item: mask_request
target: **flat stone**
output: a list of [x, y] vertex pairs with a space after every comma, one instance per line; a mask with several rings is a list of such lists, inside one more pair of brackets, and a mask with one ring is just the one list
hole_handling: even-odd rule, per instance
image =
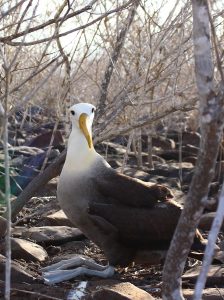
[[[150, 176], [149, 175], [149, 174], [141, 170], [136, 169], [128, 167], [125, 167], [123, 171], [123, 174], [128, 175], [128, 176], [143, 180], [146, 180], [147, 181]], [[122, 168], [118, 168], [117, 171], [120, 172], [121, 172]]]
[[122, 282], [116, 279], [107, 278], [109, 279], [107, 279], [97, 279], [93, 281], [88, 281], [87, 288], [92, 292], [96, 292], [94, 291], [98, 290], [103, 287], [107, 288], [111, 286], [113, 286]]
[[42, 262], [46, 260], [48, 256], [47, 252], [41, 246], [29, 241], [22, 239], [17, 238], [13, 238], [11, 239], [12, 253], [12, 258], [15, 259], [23, 259], [26, 261], [37, 261]]
[[[211, 227], [211, 226], [216, 214], [216, 212], [211, 212], [209, 213], [203, 214], [200, 220], [199, 224], [199, 228], [203, 230], [209, 231]], [[224, 222], [223, 222], [221, 227], [220, 230], [223, 231], [224, 231]]]
[[66, 253], [67, 252], [72, 252], [73, 254], [80, 253], [78, 254], [83, 254], [85, 249], [86, 249], [86, 246], [87, 248], [89, 244], [89, 240], [85, 239], [87, 240], [77, 241], [73, 241], [65, 243], [62, 245], [61, 246], [62, 251]]
[[179, 178], [180, 166], [182, 169], [183, 178], [187, 175], [192, 172], [193, 168], [193, 165], [190, 163], [181, 163], [183, 164], [175, 163], [171, 163], [161, 164], [157, 163], [155, 169], [149, 171], [150, 176], [159, 175], [157, 176], [162, 176], [170, 178]]
[[171, 167], [179, 170], [180, 166], [182, 169], [186, 169], [186, 170], [194, 168], [193, 164], [189, 162], [182, 162], [181, 164], [178, 162], [179, 163], [175, 162], [170, 162], [172, 163], [167, 163], [169, 167]]
[[[157, 162], [161, 164], [165, 164], [167, 162], [165, 160], [158, 156], [153, 154], [152, 157], [154, 163], [158, 163]], [[147, 155], [148, 157], [148, 154]]]
[[44, 153], [44, 151], [40, 149], [35, 147], [30, 147], [26, 146], [22, 145], [24, 146], [14, 146], [16, 147], [11, 146], [9, 149], [9, 153], [14, 155], [14, 157], [16, 157], [20, 155], [29, 156], [34, 156], [38, 154]]
[[128, 282], [124, 282], [126, 283], [121, 283], [115, 284], [111, 286], [103, 287], [100, 289], [82, 299], [91, 300], [106, 300], [104, 299], [111, 300], [151, 300], [155, 299], [155, 298], [145, 291]]
[[64, 210], [60, 210], [56, 212], [45, 217], [44, 219], [44, 223], [49, 226], [67, 226], [72, 227], [74, 226], [71, 222], [67, 217], [63, 211]]
[[[199, 133], [195, 132], [188, 131], [184, 131], [183, 133], [182, 131], [182, 144], [184, 145], [188, 144], [196, 146], [199, 146], [201, 137]], [[179, 141], [179, 132], [175, 131], [170, 131], [169, 133], [168, 131], [167, 137], [172, 139], [176, 142], [178, 143]]]
[[219, 201], [219, 199], [218, 195], [214, 195], [216, 196], [208, 196], [208, 200], [205, 205], [205, 209], [208, 211], [212, 212], [216, 212], [217, 210], [218, 205]]
[[27, 229], [24, 228], [24, 230], [21, 235], [22, 238], [27, 238], [31, 240], [33, 240], [39, 243], [52, 244], [61, 244], [70, 241], [83, 239], [84, 237], [83, 233], [77, 228], [73, 228], [66, 226], [44, 226], [40, 227], [34, 227]]
[[[179, 151], [178, 149], [166, 150], [162, 150], [155, 148], [153, 148], [155, 154], [161, 157], [166, 160], [176, 160], [178, 163], [179, 159]], [[183, 160], [187, 157], [196, 155], [195, 154], [196, 150], [193, 148], [194, 149], [191, 153], [188, 148], [187, 151], [185, 150], [182, 151], [182, 156]]]
[[111, 167], [115, 169], [121, 167], [122, 165], [123, 164], [119, 161], [114, 159], [109, 159], [108, 162]]
[[[202, 296], [202, 300], [223, 300], [224, 290], [223, 288], [207, 288], [209, 289], [204, 289], [203, 292]], [[185, 289], [184, 291], [183, 289], [183, 295], [186, 300], [192, 300], [193, 298], [194, 290], [189, 289]]]
[[191, 164], [195, 166], [197, 161], [197, 156], [188, 156], [184, 158], [183, 161], [184, 162], [186, 162], [193, 163]]
[[[27, 141], [25, 145], [30, 147], [45, 148], [49, 147], [49, 146], [53, 133], [52, 129], [51, 131], [47, 131], [43, 133], [42, 133], [37, 136], [33, 138], [29, 141]], [[56, 130], [54, 133], [54, 137], [52, 145], [53, 147], [60, 145], [64, 143], [62, 134], [60, 130]]]
[[[217, 264], [223, 264], [224, 262], [224, 252], [221, 248], [221, 251], [219, 251], [220, 249], [219, 247], [219, 250], [215, 250], [214, 253], [213, 258], [213, 262]], [[220, 247], [220, 244], [219, 245]]]
[[68, 292], [67, 299], [76, 299], [91, 300], [94, 293], [95, 292], [104, 287], [106, 287], [114, 285], [120, 283], [120, 281], [111, 279], [104, 279], [100, 280], [91, 280], [87, 282], [88, 281], [78, 281], [72, 289]]
[[119, 144], [111, 142], [105, 142], [105, 141], [101, 143], [97, 147], [98, 152], [100, 149], [103, 153], [104, 151], [110, 154], [123, 155], [126, 153], [126, 147], [123, 146]]
[[[217, 286], [223, 286], [224, 276], [224, 268], [220, 265], [211, 265], [207, 276], [206, 286], [208, 287]], [[183, 282], [186, 281], [189, 283], [195, 283], [200, 272], [201, 268], [201, 266], [196, 266], [187, 271], [185, 273], [182, 277]]]
[[152, 143], [153, 147], [156, 147], [167, 150], [175, 149], [176, 146], [174, 140], [170, 139], [160, 136], [153, 136], [152, 139]]
[[0, 216], [0, 239], [5, 236], [7, 228], [7, 220], [4, 218]]
[[189, 154], [189, 156], [197, 156], [199, 151], [199, 148], [195, 146], [188, 144], [182, 146], [182, 151], [183, 151]]
[[[17, 282], [21, 283], [24, 282], [29, 283], [33, 283], [35, 279], [32, 275], [27, 272], [24, 267], [17, 262], [13, 261], [11, 263], [11, 280], [13, 283]], [[5, 277], [5, 266], [6, 258], [2, 255], [0, 253], [0, 280], [4, 281]]]

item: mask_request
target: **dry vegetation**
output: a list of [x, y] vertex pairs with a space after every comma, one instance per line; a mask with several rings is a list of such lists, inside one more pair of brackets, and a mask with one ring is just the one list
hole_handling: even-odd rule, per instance
[[[101, 133], [98, 139], [102, 140], [116, 134], [116, 123], [120, 131], [130, 131], [132, 127], [144, 126], [158, 119], [176, 111], [194, 108], [198, 98], [194, 82], [194, 62], [193, 58], [191, 5], [189, 1], [178, 1], [168, 5], [162, 0], [160, 6], [142, 2], [135, 1], [137, 8], [135, 15], [129, 30], [118, 40], [119, 34], [127, 24], [128, 14], [134, 2], [92, 1], [90, 6], [80, 2], [78, 8], [72, 1], [62, 1], [46, 6], [33, 1], [20, 1], [15, 8], [6, 12], [18, 2], [11, 1], [10, 4], [2, 4], [1, 39], [2, 49], [10, 65], [10, 74], [8, 108], [11, 115], [16, 110], [25, 109], [32, 105], [38, 105], [55, 115], [61, 116], [67, 104], [82, 101], [92, 102], [103, 108], [98, 119], [99, 124], [103, 122], [103, 129], [98, 125]], [[220, 47], [223, 34], [220, 12], [214, 1], [213, 19], [219, 35]], [[110, 64], [113, 69], [105, 96], [101, 97], [104, 77]], [[5, 93], [4, 69], [1, 73], [1, 83], [2, 101]], [[123, 47], [119, 50], [118, 57], [113, 57], [116, 53], [119, 41]], [[70, 35], [65, 33], [73, 31]], [[115, 62], [111, 64], [112, 57]], [[89, 25], [98, 19], [94, 24]]]
[[[194, 64], [192, 46], [192, 30], [191, 3], [187, 1], [178, 2], [167, 5], [167, 1], [161, 1], [161, 6], [136, 1], [137, 10], [129, 31], [122, 38], [122, 47], [115, 62], [112, 66], [113, 70], [105, 100], [100, 97], [102, 90], [102, 80], [116, 50], [119, 33], [126, 26], [128, 14], [134, 2], [92, 1], [89, 6], [80, 2], [78, 7], [71, 1], [63, 1], [46, 6], [32, 1], [19, 1], [17, 7], [7, 13], [8, 9], [17, 2], [9, 4], [2, 4], [3, 15], [2, 20], [1, 36], [2, 48], [9, 62], [13, 63], [10, 69], [9, 109], [11, 114], [16, 110], [35, 104], [50, 110], [55, 114], [62, 113], [65, 101], [70, 102], [88, 101], [100, 106], [100, 98], [106, 108], [106, 114], [111, 116], [104, 131], [104, 138], [115, 131], [114, 125], [116, 119], [122, 120], [124, 128], [130, 129], [138, 124], [146, 124], [157, 118], [163, 117], [167, 113], [182, 109], [186, 106], [192, 109], [197, 101], [197, 94], [194, 83]], [[212, 14], [220, 42], [220, 48], [223, 34], [220, 12], [214, 1]], [[2, 83], [1, 88], [3, 101], [5, 91], [4, 80], [4, 71], [2, 70]], [[102, 121], [105, 114], [104, 110], [100, 117]], [[70, 31], [74, 31], [70, 35], [66, 33]], [[98, 19], [94, 24], [89, 25]]]
[[[69, 132], [68, 108], [71, 104], [79, 102], [89, 102], [95, 104], [98, 109], [95, 125], [95, 144], [123, 134], [130, 135], [129, 144], [143, 132], [151, 137], [156, 131], [159, 121], [166, 128], [177, 128], [183, 130], [187, 127], [194, 131], [198, 129], [198, 109], [204, 107], [198, 103], [202, 96], [195, 82], [194, 40], [192, 34], [192, 4], [200, 1], [168, 1], [162, 0], [153, 5], [155, 1], [137, 0], [105, 0], [79, 1], [78, 5], [74, 0], [59, 1], [17, 0], [6, 1], [2, 0], [0, 4], [0, 57], [1, 61], [0, 86], [0, 123], [5, 155], [3, 172], [7, 179], [9, 166], [7, 142], [7, 128], [16, 122], [15, 113], [22, 112], [23, 117], [20, 124], [20, 130], [23, 126], [23, 121], [30, 113], [31, 107], [37, 106], [42, 109], [42, 115], [52, 120], [58, 125], [60, 120], [67, 123], [66, 131]], [[211, 27], [212, 62], [214, 66], [213, 86], [212, 90], [218, 95], [223, 88], [224, 28], [223, 21], [224, 13], [222, 1], [211, 1], [209, 15]], [[10, 196], [10, 192], [6, 186], [5, 195], [6, 201]], [[137, 143], [137, 148], [141, 151], [141, 144]], [[8, 218], [10, 214], [10, 208], [8, 203]], [[198, 71], [200, 77], [200, 65]]]

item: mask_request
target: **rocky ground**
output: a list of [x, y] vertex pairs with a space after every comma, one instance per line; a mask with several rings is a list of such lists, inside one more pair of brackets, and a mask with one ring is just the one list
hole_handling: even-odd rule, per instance
[[[73, 227], [59, 207], [56, 197], [57, 177], [39, 191], [26, 205], [14, 221], [12, 231], [12, 299], [92, 299], [96, 300], [129, 299], [135, 300], [142, 299], [161, 299], [161, 279], [162, 265], [151, 266], [139, 265], [132, 265], [126, 268], [117, 268], [114, 275], [108, 279], [101, 279], [84, 275], [68, 281], [50, 286], [45, 283], [42, 277], [41, 268], [64, 259], [80, 255], [93, 259], [101, 264], [108, 264], [101, 250], [86, 238], [79, 229]], [[143, 137], [143, 167], [138, 170], [136, 157], [134, 151], [130, 153], [124, 173], [143, 180], [165, 184], [171, 188], [178, 202], [183, 203], [193, 174], [200, 138], [199, 133], [183, 132], [182, 139], [182, 163], [179, 162], [178, 132], [170, 132], [153, 137], [153, 156], [154, 168], [148, 168], [145, 137]], [[13, 183], [17, 182], [23, 189], [39, 171], [45, 159], [47, 148], [51, 139], [53, 124], [49, 124], [43, 127], [38, 126], [27, 127], [20, 131], [16, 125], [12, 126], [10, 136], [10, 145], [12, 191], [15, 196], [20, 193], [20, 188]], [[223, 285], [223, 234], [224, 226], [223, 224], [219, 237], [218, 243], [221, 249], [214, 260], [209, 273], [203, 299], [223, 299], [224, 292]], [[220, 151], [215, 177], [210, 190], [209, 201], [199, 226], [202, 234], [206, 237], [214, 216], [217, 205], [218, 195], [224, 172], [224, 160]], [[115, 168], [121, 168], [124, 154], [126, 150], [126, 141], [123, 137], [110, 142], [105, 142], [97, 146], [97, 150], [103, 155], [107, 157], [108, 162]], [[194, 258], [188, 258], [183, 279], [184, 294], [187, 299], [191, 299], [195, 282], [201, 266], [201, 261]], [[0, 298], [3, 298], [4, 282], [5, 244], [4, 239], [6, 224], [4, 219], [0, 217]], [[61, 132], [59, 129], [56, 133], [48, 164], [63, 150], [64, 146]]]

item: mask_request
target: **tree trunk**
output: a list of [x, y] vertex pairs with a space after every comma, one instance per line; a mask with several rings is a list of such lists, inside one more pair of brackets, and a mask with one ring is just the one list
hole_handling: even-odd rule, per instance
[[200, 98], [200, 126], [202, 135], [199, 154], [195, 171], [187, 197], [184, 209], [181, 216], [178, 224], [168, 253], [166, 259], [163, 272], [163, 300], [183, 300], [181, 288], [181, 277], [190, 248], [194, 238], [194, 234], [206, 203], [210, 183], [213, 178], [217, 155], [222, 133], [224, 113], [223, 109], [224, 95], [223, 81], [220, 85], [220, 90], [216, 95], [213, 82], [213, 69], [209, 21], [209, 10], [207, 1], [197, 0], [192, 0], [193, 14], [193, 36], [194, 46], [195, 68], [196, 80], [198, 91]]

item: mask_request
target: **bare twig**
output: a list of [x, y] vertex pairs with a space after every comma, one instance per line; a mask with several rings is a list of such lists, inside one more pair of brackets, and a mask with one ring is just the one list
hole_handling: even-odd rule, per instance
[[8, 143], [8, 110], [9, 92], [10, 74], [10, 70], [7, 58], [1, 45], [0, 46], [0, 51], [3, 61], [3, 66], [5, 73], [5, 88], [6, 94], [5, 92], [4, 107], [4, 120], [3, 134], [4, 148], [4, 152], [5, 182], [5, 198], [7, 210], [6, 212], [7, 224], [7, 232], [5, 240], [6, 255], [5, 278], [5, 300], [10, 300], [11, 280], [11, 204], [10, 193], [11, 195], [10, 186], [9, 162]]
[[138, 7], [140, 1], [139, 0], [135, 0], [133, 4], [133, 6], [130, 10], [126, 20], [125, 21], [124, 25], [121, 30], [117, 38], [115, 45], [115, 47], [112, 54], [108, 65], [104, 74], [103, 79], [101, 85], [101, 89], [99, 97], [99, 107], [98, 118], [103, 114], [105, 109], [108, 91], [108, 88], [110, 83], [114, 68], [120, 54], [122, 48], [124, 44], [127, 33], [131, 25], [135, 15], [137, 7]]
[[[95, 131], [96, 133], [94, 141], [97, 143], [107, 139], [110, 139], [118, 135], [121, 135], [127, 133], [132, 130], [138, 128], [147, 126], [165, 117], [170, 115], [175, 112], [180, 111], [189, 111], [193, 110], [194, 106], [196, 103], [197, 99], [193, 99], [191, 102], [179, 105], [177, 105], [174, 107], [169, 107], [163, 111], [161, 111], [150, 116], [146, 115], [133, 121], [132, 123], [125, 126], [120, 126], [116, 128], [106, 128], [105, 130], [105, 126], [107, 123], [113, 122], [110, 120], [114, 120], [119, 114], [121, 110], [122, 112], [123, 106], [120, 111], [119, 108], [114, 107], [116, 108], [115, 109], [111, 114], [111, 115], [107, 120], [106, 122], [101, 125], [98, 126]], [[100, 132], [101, 134], [98, 133]]]
[[[32, 0], [29, 0], [29, 1], [19, 20], [17, 26], [15, 30], [15, 33], [18, 33], [20, 27], [23, 22], [24, 19], [26, 14], [28, 11], [32, 3]], [[33, 19], [34, 15], [34, 13], [30, 19], [31, 20]]]
[[15, 10], [20, 6], [28, 0], [22, 0], [20, 1], [13, 6], [11, 7], [6, 11], [1, 11], [1, 15], [0, 20], [3, 18], [4, 18], [9, 15], [9, 14]]
[[130, 135], [129, 136], [127, 145], [125, 154], [124, 155], [122, 165], [121, 167], [121, 171], [119, 172], [123, 173], [124, 171], [124, 169], [127, 163], [128, 155], [129, 154], [132, 142], [133, 141], [134, 131], [131, 131]]
[[51, 137], [47, 152], [43, 163], [40, 171], [41, 174], [44, 170], [47, 164], [48, 160], [49, 157], [52, 149], [52, 145], [53, 145], [55, 135], [59, 122], [59, 121], [58, 119], [55, 123]]
[[[62, 20], [66, 20], [73, 17], [78, 15], [91, 9], [92, 9], [92, 5], [98, 0], [93, 0], [95, 1], [92, 1], [87, 5], [81, 9], [77, 11], [71, 13], [67, 15], [66, 14], [66, 19], [64, 16], [60, 18], [54, 17], [54, 18], [49, 20], [46, 22], [31, 28], [28, 31], [28, 33], [34, 32], [44, 28], [48, 26], [59, 22]], [[26, 30], [14, 34], [13, 35], [2, 38], [0, 38], [0, 42], [4, 42], [11, 41], [20, 37], [21, 37], [26, 34]], [[20, 2], [24, 2], [28, 0], [24, 0]]]
[[[127, 8], [134, 0], [129, 0], [128, 2], [123, 5], [122, 5], [117, 8], [106, 12], [99, 17], [90, 22], [86, 24], [60, 34], [56, 35], [52, 35], [52, 36], [47, 38], [41, 39], [35, 41], [27, 42], [22, 45], [27, 46], [29, 46], [47, 42], [48, 41], [54, 39], [58, 37], [62, 37], [72, 33], [88, 27], [96, 23], [110, 15], [123, 10]], [[18, 46], [22, 43], [20, 42], [12, 42], [12, 39], [8, 37], [4, 37], [6, 38], [0, 38], [0, 42], [4, 42], [6, 44], [13, 46]], [[17, 38], [18, 37], [14, 37], [13, 39]]]
[[[65, 128], [66, 136], [68, 136], [69, 132], [70, 125], [69, 122], [70, 121], [69, 116], [69, 109], [71, 105], [70, 99], [71, 83], [71, 67], [68, 55], [65, 52], [62, 45], [61, 44], [59, 36], [59, 23], [57, 23], [55, 28], [55, 32], [57, 36], [56, 40], [58, 48], [60, 52], [62, 57], [63, 57], [66, 69], [65, 83], [66, 87], [65, 109], [66, 117], [66, 121]], [[63, 19], [60, 21], [60, 25], [62, 24], [66, 16], [66, 13]], [[64, 3], [65, 6], [67, 4], [67, 0]]]
[[52, 75], [64, 61], [65, 60], [59, 60], [51, 69], [47, 75], [37, 84], [35, 88], [25, 95], [21, 101], [16, 105], [20, 106], [23, 105], [30, 101], [34, 95], [38, 92], [38, 90], [44, 86]]
[[[33, 8], [32, 16], [29, 22], [25, 31], [25, 33], [23, 37], [22, 41], [18, 48], [17, 48], [13, 58], [12, 59], [10, 63], [9, 67], [10, 71], [12, 67], [16, 61], [21, 50], [23, 45], [24, 45], [25, 39], [29, 29], [31, 25], [31, 23], [35, 14], [36, 11], [39, 4], [39, 0], [38, 0], [34, 9]], [[29, 8], [30, 4], [30, 2], [28, 5]], [[23, 12], [26, 12], [26, 8], [25, 11]]]
[[[59, 57], [54, 58], [56, 59], [51, 60], [48, 64], [44, 65], [41, 69], [37, 70], [36, 70], [33, 72], [26, 78], [16, 86], [9, 91], [9, 94], [11, 94], [19, 90], [22, 86], [28, 82], [36, 76], [41, 73], [46, 69], [52, 64], [57, 61]], [[4, 95], [0, 97], [0, 102], [3, 98], [4, 100], [5, 95], [4, 93]], [[9, 113], [12, 114], [12, 111]]]

